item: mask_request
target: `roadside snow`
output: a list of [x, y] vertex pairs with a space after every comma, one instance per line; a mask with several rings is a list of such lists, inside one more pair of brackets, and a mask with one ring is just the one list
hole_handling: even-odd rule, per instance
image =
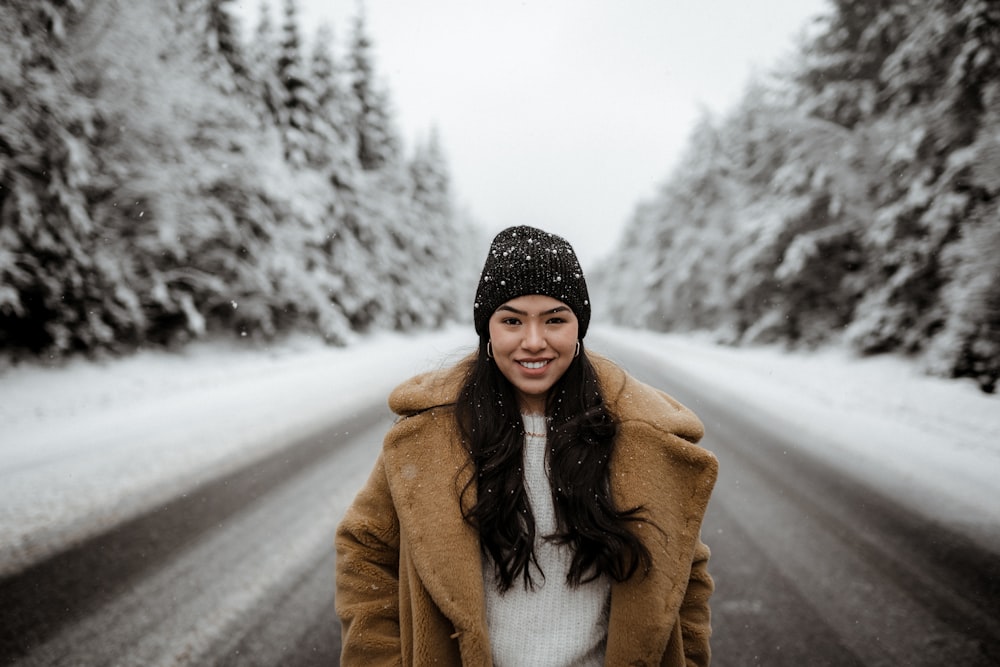
[[[0, 576], [14, 572], [70, 544], [155, 507], [292, 439], [385, 399], [391, 387], [414, 372], [444, 365], [472, 349], [476, 341], [466, 326], [416, 335], [380, 334], [337, 350], [303, 338], [265, 349], [204, 342], [178, 353], [145, 352], [130, 358], [99, 363], [76, 362], [60, 368], [16, 367], [0, 373]], [[770, 348], [742, 350], [720, 347], [704, 340], [596, 326], [593, 348], [603, 335], [656, 354], [663, 364], [739, 405], [773, 412], [803, 434], [803, 443], [911, 502], [931, 507], [935, 517], [967, 524], [980, 536], [1000, 536], [1000, 495], [995, 491], [1000, 472], [1000, 398], [983, 395], [970, 383], [928, 378], [898, 358], [855, 359], [837, 349], [814, 354], [786, 353]]]
[[448, 362], [460, 350], [471, 350], [468, 333], [457, 328], [436, 334], [411, 336], [379, 334], [346, 348], [331, 348], [307, 339], [297, 339], [272, 348], [237, 347], [215, 343], [196, 344], [180, 353], [144, 352], [130, 358], [100, 363], [75, 362], [60, 368], [16, 367], [0, 376], [0, 576], [11, 574], [49, 555], [151, 509], [277, 449], [290, 441], [384, 401], [393, 386], [410, 374]]
[[1000, 397], [983, 394], [973, 382], [929, 377], [903, 358], [888, 355], [861, 359], [838, 347], [815, 352], [790, 352], [778, 347], [733, 348], [717, 345], [705, 339], [603, 327], [596, 336], [623, 340], [657, 356], [664, 367], [688, 379], [737, 409], [751, 411], [790, 430], [799, 445], [839, 469], [1000, 553]]

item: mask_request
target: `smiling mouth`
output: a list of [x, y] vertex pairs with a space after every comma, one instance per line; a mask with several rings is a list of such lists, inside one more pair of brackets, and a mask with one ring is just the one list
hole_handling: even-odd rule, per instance
[[547, 365], [550, 362], [547, 360], [545, 361], [535, 361], [531, 362], [521, 361], [517, 362], [523, 367], [529, 369], [540, 369]]

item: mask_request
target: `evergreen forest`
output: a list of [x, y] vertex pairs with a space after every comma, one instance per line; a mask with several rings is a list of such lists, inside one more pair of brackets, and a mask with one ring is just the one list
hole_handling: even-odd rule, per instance
[[[291, 331], [310, 331], [337, 345], [366, 330], [434, 327], [465, 314], [465, 287], [475, 284], [477, 231], [454, 204], [447, 162], [433, 127], [412, 147], [404, 146], [366, 28], [363, 6], [341, 36], [326, 25], [305, 36], [294, 0], [262, 4], [256, 25], [242, 26], [230, 0], [33, 0], [0, 6], [0, 352], [13, 358], [58, 359], [77, 354], [121, 354], [145, 345], [176, 345], [215, 334], [265, 341]], [[681, 157], [653, 196], [637, 205], [615, 250], [588, 280], [611, 319], [624, 325], [679, 332], [707, 331], [728, 344], [776, 343], [805, 348], [844, 343], [861, 354], [897, 353], [911, 356], [933, 374], [973, 379], [986, 392], [995, 392], [1000, 374], [1000, 4], [993, 0], [830, 0], [825, 16], [805, 31], [794, 58], [748, 85], [739, 103], [723, 115], [703, 114]]]
[[230, 0], [32, 0], [0, 6], [0, 351], [13, 358], [58, 359], [72, 355], [121, 354], [146, 344], [172, 346], [214, 334], [265, 341], [289, 331], [310, 331], [337, 345], [366, 330], [434, 327], [457, 316], [456, 285], [470, 283], [464, 259], [473, 227], [454, 210], [447, 163], [434, 127], [409, 151], [403, 145], [385, 85], [380, 81], [361, 7], [342, 47], [328, 25], [304, 36], [295, 0], [262, 4], [257, 25], [242, 26]]
[[897, 353], [910, 356], [935, 375], [971, 378], [986, 392], [995, 392], [1000, 372], [1000, 4], [994, 0], [832, 0], [824, 17], [803, 34], [797, 57], [749, 85], [737, 106], [719, 118], [704, 114], [678, 163], [653, 196], [637, 205], [615, 252], [594, 281], [617, 323], [666, 331], [706, 331], [731, 344], [776, 343], [802, 348], [844, 343], [860, 354]]

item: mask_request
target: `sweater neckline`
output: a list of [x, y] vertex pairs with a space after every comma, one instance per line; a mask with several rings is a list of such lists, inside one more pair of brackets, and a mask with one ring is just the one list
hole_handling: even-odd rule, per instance
[[522, 413], [521, 416], [526, 436], [536, 438], [545, 438], [547, 434], [547, 420], [545, 415], [536, 413]]

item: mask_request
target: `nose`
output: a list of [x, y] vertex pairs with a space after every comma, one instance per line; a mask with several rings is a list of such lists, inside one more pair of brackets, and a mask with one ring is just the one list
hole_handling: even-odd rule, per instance
[[546, 340], [544, 334], [544, 329], [540, 323], [533, 321], [529, 321], [525, 327], [524, 332], [524, 336], [522, 340], [522, 348], [533, 351], [543, 349], [547, 346]]

